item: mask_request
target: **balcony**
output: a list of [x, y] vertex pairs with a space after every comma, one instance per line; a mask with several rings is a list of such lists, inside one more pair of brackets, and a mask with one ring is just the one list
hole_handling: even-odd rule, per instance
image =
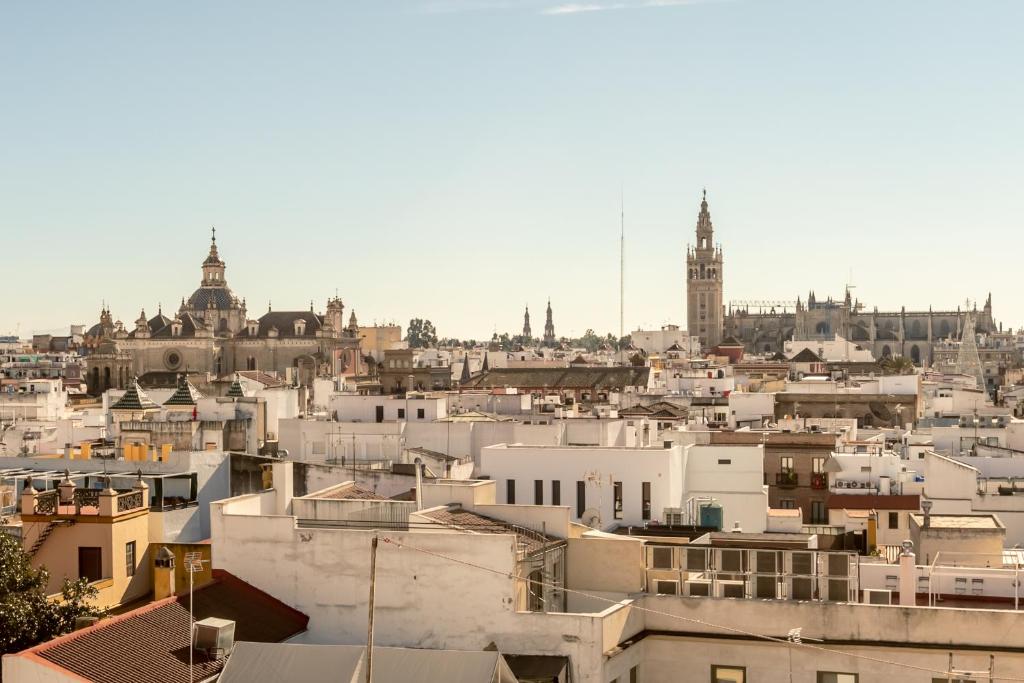
[[828, 486], [828, 478], [826, 473], [811, 473], [811, 489], [825, 490]]
[[67, 518], [82, 516], [116, 517], [148, 508], [148, 486], [140, 480], [138, 485], [128, 490], [115, 490], [108, 487], [102, 490], [96, 489], [77, 488], [67, 478], [58, 488], [37, 492], [32, 486], [31, 479], [27, 479], [20, 503], [21, 515], [28, 516]]
[[799, 477], [797, 473], [790, 470], [786, 470], [776, 474], [776, 485], [782, 488], [793, 488], [799, 485]]

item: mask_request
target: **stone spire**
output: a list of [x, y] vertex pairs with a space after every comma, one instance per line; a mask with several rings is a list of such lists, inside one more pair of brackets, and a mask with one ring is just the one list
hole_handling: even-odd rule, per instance
[[525, 309], [523, 330], [521, 335], [527, 339], [527, 340], [532, 339], [532, 332], [530, 324], [530, 317], [529, 310], [527, 305]]
[[555, 336], [555, 332], [553, 322], [553, 315], [550, 298], [549, 297], [546, 312], [546, 318], [543, 342], [544, 346], [553, 347], [557, 345], [557, 341]]

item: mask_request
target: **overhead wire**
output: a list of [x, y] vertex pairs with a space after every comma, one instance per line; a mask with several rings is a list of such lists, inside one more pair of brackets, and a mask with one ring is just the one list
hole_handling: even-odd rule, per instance
[[[923, 672], [944, 677], [959, 675], [955, 671], [935, 669], [899, 661], [885, 659], [868, 655], [840, 650], [751, 631], [735, 627], [712, 623], [704, 620], [631, 604], [630, 608], [643, 612], [699, 625], [790, 647], [796, 647], [811, 651], [849, 657], [884, 665]], [[619, 605], [621, 601], [553, 584], [482, 565], [395, 540], [385, 536], [380, 536], [382, 541], [399, 549], [406, 548], [428, 555], [483, 571], [568, 593], [611, 604]], [[993, 674], [989, 676], [990, 681], [1024, 682], [1024, 678], [1001, 676]]]

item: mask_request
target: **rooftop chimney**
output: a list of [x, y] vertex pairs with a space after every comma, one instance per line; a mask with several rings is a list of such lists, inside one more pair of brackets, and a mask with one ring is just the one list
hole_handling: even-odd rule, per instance
[[932, 501], [928, 500], [921, 501], [921, 507], [924, 513], [923, 526], [925, 528], [930, 528], [930, 511], [933, 505]]

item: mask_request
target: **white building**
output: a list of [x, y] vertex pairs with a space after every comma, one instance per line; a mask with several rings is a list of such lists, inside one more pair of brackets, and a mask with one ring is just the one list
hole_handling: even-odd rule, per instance
[[690, 336], [686, 330], [682, 330], [676, 325], [669, 324], [663, 326], [658, 330], [636, 330], [631, 333], [631, 341], [633, 346], [649, 355], [665, 353], [669, 348], [676, 346], [682, 354], [688, 357], [699, 355], [700, 351], [699, 338]]
[[767, 489], [763, 483], [763, 452], [761, 446], [670, 445], [639, 448], [609, 447], [552, 447], [499, 444], [481, 449], [479, 474], [498, 481], [498, 501], [507, 504], [546, 504], [570, 506], [573, 520], [601, 529], [623, 526], [643, 526], [649, 522], [665, 522], [673, 515], [694, 517], [698, 506], [704, 503], [718, 503], [723, 509], [723, 524], [730, 528], [737, 524], [746, 531], [761, 532], [766, 527]]
[[367, 422], [365, 423], [392, 421], [431, 421], [442, 419], [448, 415], [447, 400], [444, 395], [420, 394], [410, 392], [409, 397], [398, 397], [382, 395], [370, 396], [336, 393], [329, 398], [329, 410], [332, 417], [342, 422]]

